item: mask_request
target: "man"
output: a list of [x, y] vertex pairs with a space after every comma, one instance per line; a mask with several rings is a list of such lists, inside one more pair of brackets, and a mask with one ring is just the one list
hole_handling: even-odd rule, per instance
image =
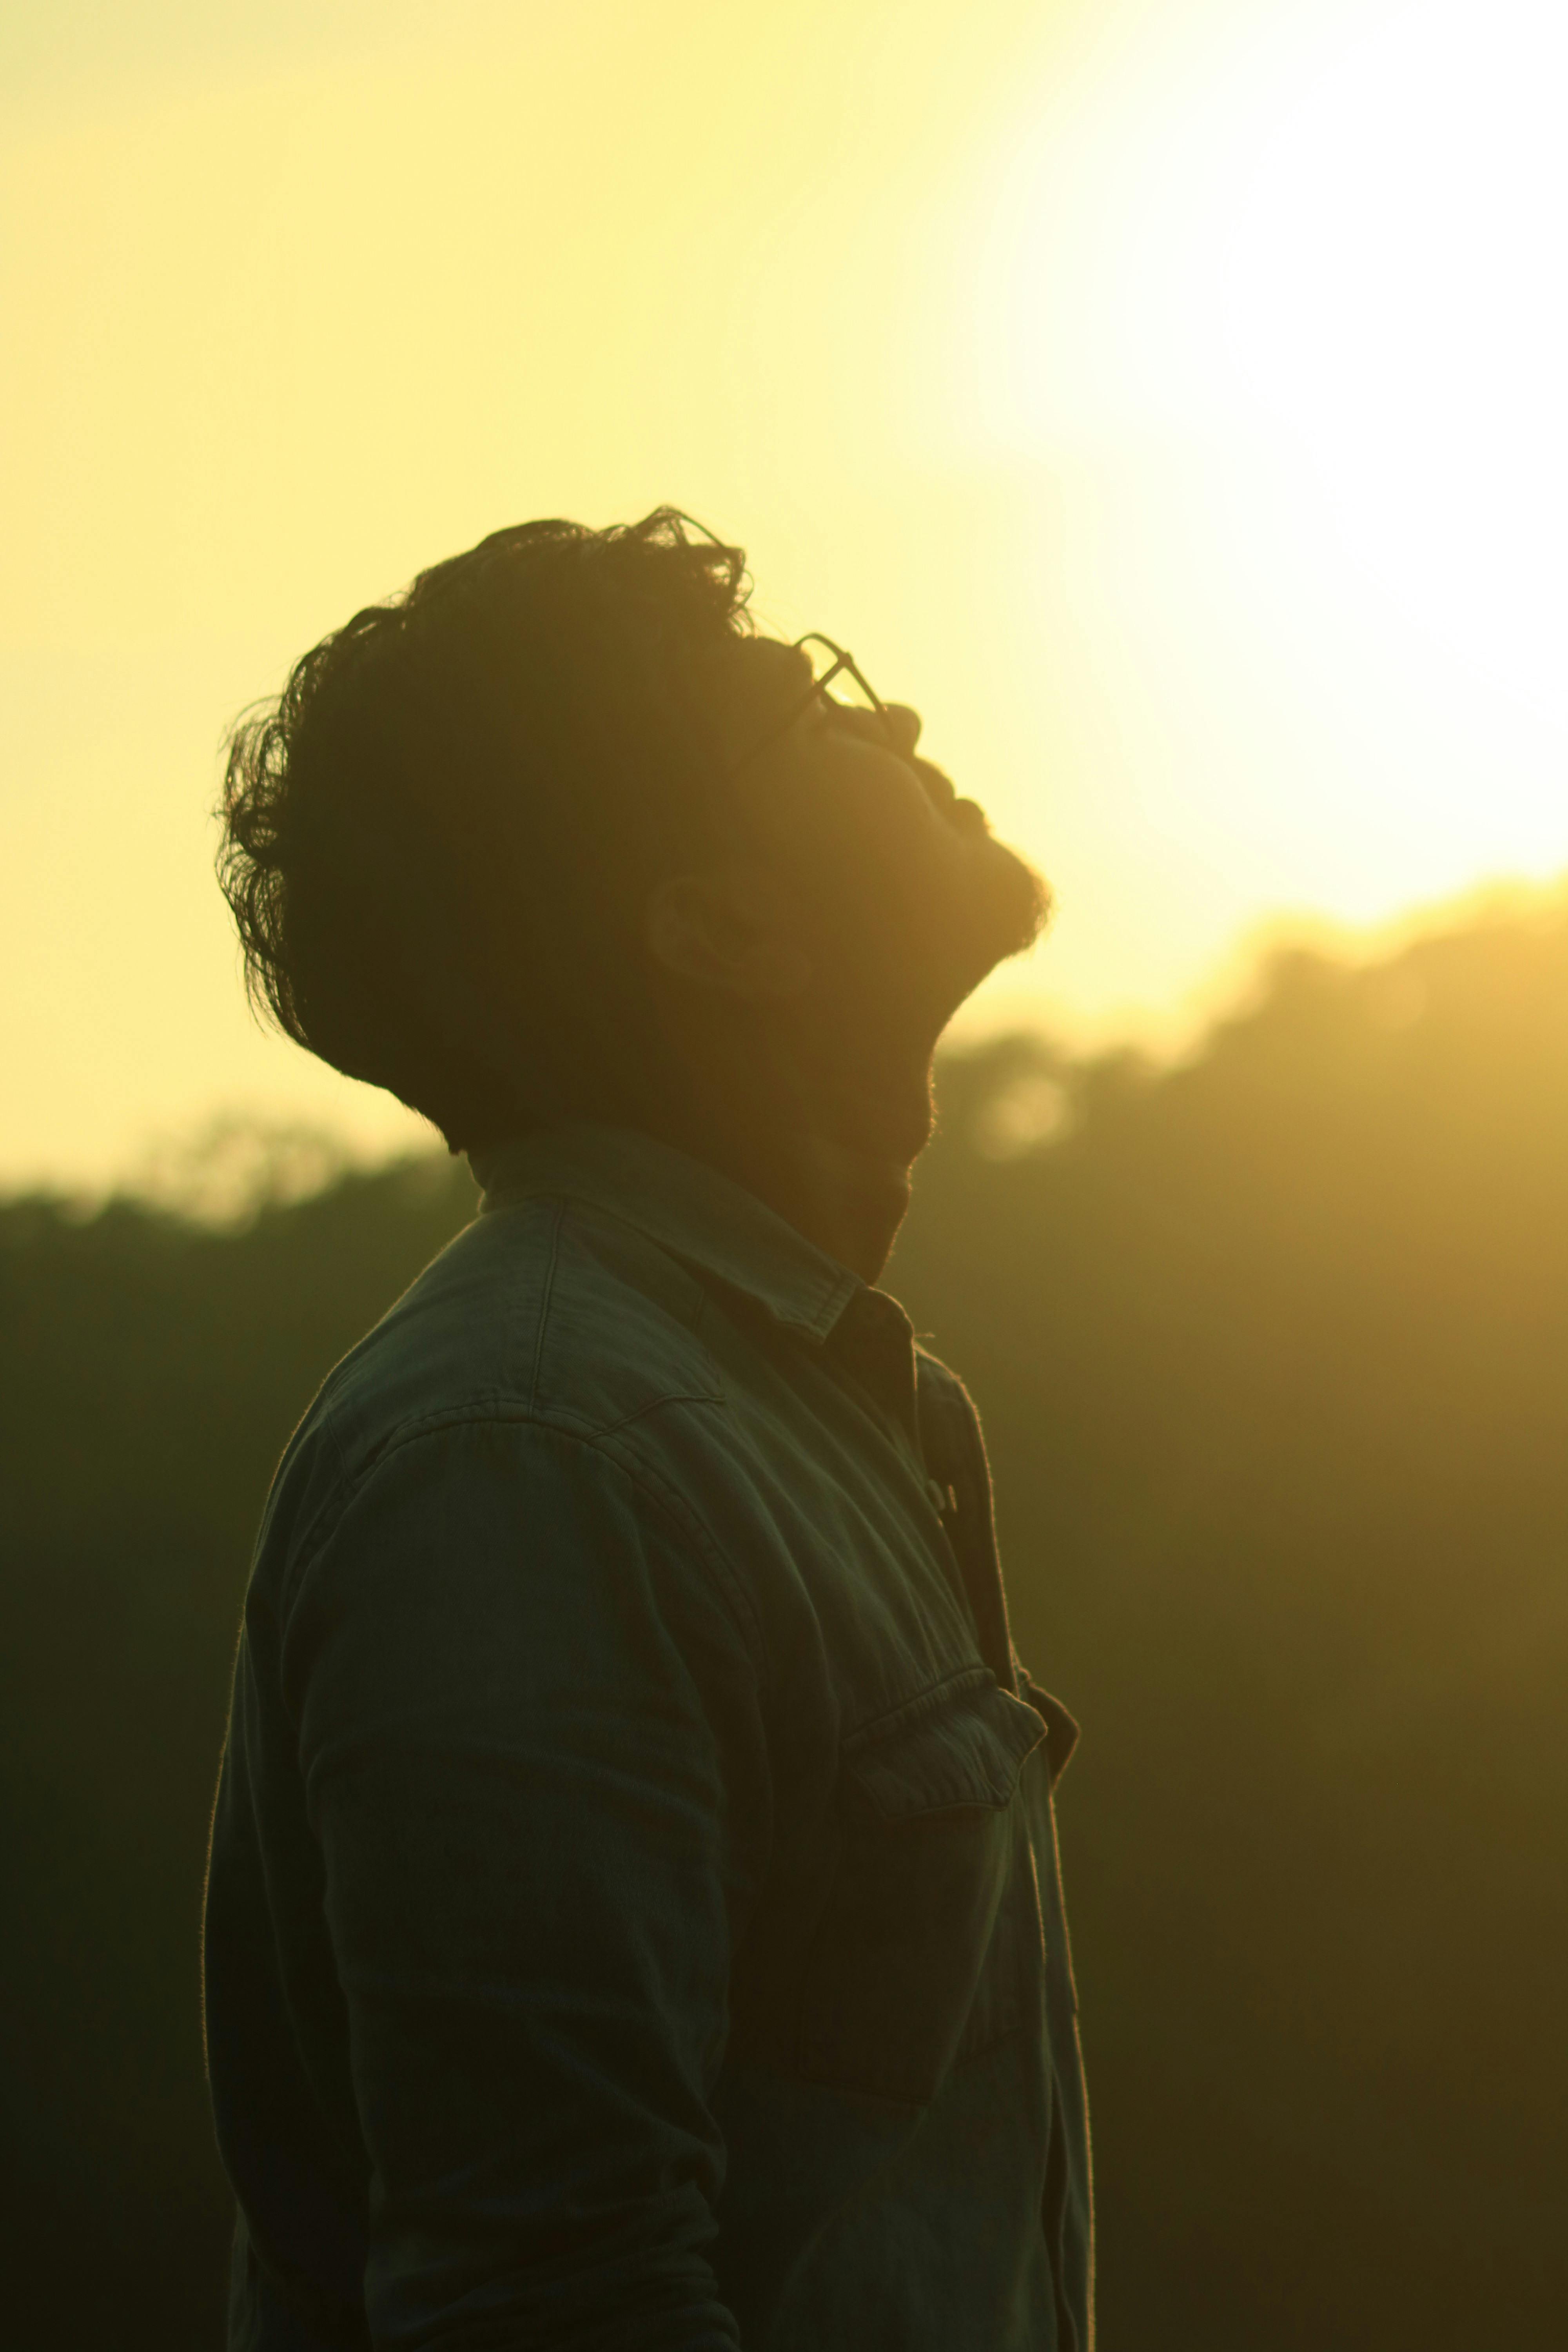
[[220, 2144], [239, 2205], [229, 2343], [248, 2347], [593, 2347], [593, 2352], [1046, 2352], [1091, 2342], [1088, 2143], [1049, 1794], [1073, 1728], [1012, 1655], [973, 1408], [876, 1282], [930, 1128], [932, 1048], [954, 1007], [1043, 922], [1044, 886], [917, 752], [917, 715], [878, 701], [837, 648], [763, 639], [746, 619], [742, 559], [664, 511], [602, 534], [557, 521], [502, 531], [328, 638], [234, 738], [220, 868], [256, 991], [288, 1033], [343, 1070], [391, 1088], [472, 1155], [484, 1210], [331, 1377], [287, 1450], [268, 1505], [249, 1589], [211, 1853], [205, 1948], [209, 2068]]

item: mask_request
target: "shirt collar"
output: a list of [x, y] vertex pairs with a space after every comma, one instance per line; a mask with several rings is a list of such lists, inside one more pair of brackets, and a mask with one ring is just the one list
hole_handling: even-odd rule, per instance
[[761, 1303], [779, 1322], [816, 1341], [826, 1341], [850, 1302], [868, 1290], [858, 1276], [819, 1249], [754, 1195], [711, 1168], [634, 1129], [575, 1123], [510, 1139], [470, 1155], [470, 1164], [483, 1192], [481, 1213], [537, 1195], [561, 1195], [587, 1201], [632, 1224], [674, 1255], [705, 1270]]

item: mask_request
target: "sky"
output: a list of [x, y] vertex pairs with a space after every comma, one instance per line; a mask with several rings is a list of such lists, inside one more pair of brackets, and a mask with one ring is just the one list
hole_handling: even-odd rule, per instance
[[330, 626], [504, 521], [560, 512], [599, 525], [670, 499], [748, 547], [764, 626], [830, 631], [888, 695], [921, 708], [929, 750], [1053, 877], [1059, 912], [1046, 945], [989, 982], [965, 1017], [975, 1028], [1038, 1018], [1076, 1041], [1178, 1036], [1266, 928], [1287, 919], [1375, 927], [1498, 877], [1546, 881], [1568, 869], [1563, 281], [1568, 154], [1559, 132], [1568, 18], [1539, 0], [803, 0], [738, 10], [727, 0], [446, 0], [439, 12], [402, 0], [10, 0], [0, 45], [0, 1184], [103, 1185], [223, 1117], [330, 1127], [365, 1151], [425, 1139], [416, 1120], [257, 1028], [210, 866], [223, 730]]

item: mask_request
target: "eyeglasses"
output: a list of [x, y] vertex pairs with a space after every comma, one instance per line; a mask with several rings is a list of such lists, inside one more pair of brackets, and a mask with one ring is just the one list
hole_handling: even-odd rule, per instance
[[[820, 633], [809, 632], [795, 642], [794, 649], [807, 652], [814, 671], [813, 681], [806, 692], [731, 764], [728, 772], [732, 775], [786, 734], [798, 719], [821, 700], [833, 708], [863, 710], [879, 718], [890, 745], [897, 747], [887, 721], [886, 709], [847, 651]], [[828, 694], [827, 688], [840, 678], [848, 681], [837, 696]], [[860, 698], [852, 698], [849, 688]]]

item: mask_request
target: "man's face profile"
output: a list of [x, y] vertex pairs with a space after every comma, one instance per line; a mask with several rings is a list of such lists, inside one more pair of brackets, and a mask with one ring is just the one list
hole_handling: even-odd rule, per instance
[[817, 991], [837, 993], [846, 1018], [864, 991], [939, 1026], [996, 963], [1033, 944], [1047, 917], [1050, 897], [1044, 882], [1020, 856], [995, 838], [980, 806], [958, 794], [945, 772], [918, 754], [921, 716], [906, 704], [861, 707], [826, 690], [810, 695], [811, 667], [800, 649], [761, 638], [736, 649], [737, 689], [722, 712], [726, 738], [744, 747], [780, 709], [795, 713], [754, 751], [740, 756], [729, 779], [727, 816], [779, 887]]

